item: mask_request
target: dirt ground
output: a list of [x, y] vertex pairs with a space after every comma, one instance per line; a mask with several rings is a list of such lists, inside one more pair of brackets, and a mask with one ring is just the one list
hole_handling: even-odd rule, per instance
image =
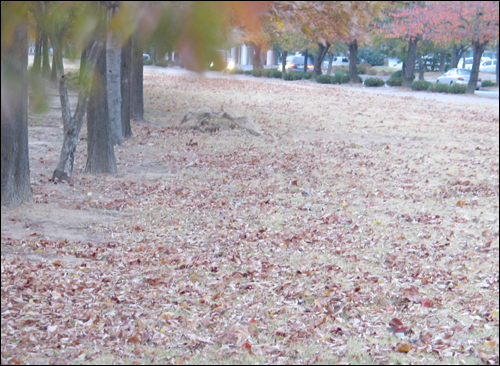
[[[40, 300], [15, 279], [2, 292], [2, 361], [61, 363], [86, 362], [223, 362], [382, 362], [498, 362], [498, 221], [499, 117], [498, 100], [473, 97], [439, 99], [414, 97], [409, 91], [385, 94], [348, 87], [214, 74], [202, 75], [145, 67], [145, 121], [133, 124], [133, 137], [115, 148], [118, 174], [97, 176], [83, 173], [86, 161], [86, 128], [81, 131], [72, 183], [55, 184], [49, 180], [56, 166], [62, 142], [61, 114], [56, 88], [48, 87], [51, 108], [44, 114], [29, 114], [29, 150], [34, 203], [1, 211], [2, 289], [5, 270], [18, 276], [38, 264], [39, 276], [53, 281]], [[177, 128], [187, 111], [200, 108], [226, 111], [251, 118], [264, 133], [254, 137], [234, 130], [208, 134]], [[19, 306], [47, 308], [43, 296], [63, 292], [65, 301], [73, 297], [65, 289], [67, 276], [81, 279], [82, 300], [61, 306], [55, 296], [40, 321], [44, 326], [34, 329], [26, 317], [8, 321]], [[388, 321], [398, 318], [420, 336], [414, 343], [385, 335]], [[111, 311], [107, 314], [83, 305], [95, 301]], [[136, 312], [125, 320], [124, 313], [145, 305], [146, 300], [152, 309]], [[70, 322], [74, 327], [57, 336], [52, 327], [66, 328]], [[93, 331], [82, 334], [69, 318]], [[133, 290], [116, 291], [124, 280]], [[104, 346], [91, 346], [110, 335]], [[53, 315], [54, 308], [66, 315]], [[58, 346], [45, 345], [45, 338]], [[11, 326], [4, 332], [4, 321]]]

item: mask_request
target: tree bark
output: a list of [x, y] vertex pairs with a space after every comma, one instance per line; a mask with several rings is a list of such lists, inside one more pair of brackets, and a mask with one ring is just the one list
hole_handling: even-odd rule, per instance
[[142, 45], [138, 37], [134, 35], [132, 38], [132, 54], [130, 88], [131, 88], [130, 97], [130, 117], [136, 121], [142, 121], [144, 112], [143, 95], [143, 68]]
[[253, 60], [253, 69], [262, 69], [263, 67], [261, 56], [262, 45], [252, 43], [253, 49], [254, 49]]
[[287, 51], [283, 51], [282, 54], [282, 76], [283, 80], [285, 78], [286, 70], [286, 60], [288, 53]]
[[50, 77], [51, 70], [49, 60], [49, 49], [48, 36], [46, 32], [44, 32], [46, 31], [42, 32], [42, 48], [43, 46], [42, 53], [42, 76], [47, 79]]
[[324, 58], [325, 56], [328, 52], [330, 46], [330, 42], [326, 42], [326, 45], [321, 44], [323, 43], [318, 43], [318, 53], [314, 63], [314, 68], [312, 78], [315, 81], [317, 77], [322, 74], [321, 66]]
[[39, 76], [41, 71], [41, 64], [42, 58], [41, 60], [42, 39], [41, 28], [37, 23], [36, 32], [36, 37], [34, 53], [34, 59], [33, 66], [32, 70], [34, 75]]
[[13, 32], [11, 42], [4, 44], [2, 34], [1, 86], [1, 205], [12, 207], [25, 202], [32, 202], [32, 191], [30, 185], [29, 156], [28, 143], [28, 98], [27, 65], [28, 38], [27, 15], [23, 13]]
[[305, 76], [307, 72], [308, 58], [309, 54], [308, 56], [308, 50], [306, 47], [304, 58], [304, 67], [303, 74], [302, 78], [305, 79]]
[[[121, 61], [121, 47], [119, 43], [118, 35], [107, 26], [106, 59], [107, 93], [108, 110], [111, 127], [111, 140], [113, 145], [122, 145], [122, 133], [121, 110], [122, 97], [121, 94], [121, 81], [120, 77]], [[110, 6], [107, 10], [107, 24], [111, 23], [111, 20], [118, 10], [118, 6]]]
[[467, 87], [466, 94], [474, 94], [477, 84], [480, 64], [482, 55], [489, 41], [479, 42], [481, 41], [473, 41], [473, 50], [474, 54], [473, 59], [473, 65], [469, 82]]
[[328, 58], [328, 68], [326, 73], [327, 75], [331, 75], [332, 71], [333, 57], [334, 57], [333, 53], [329, 53]]
[[496, 73], [496, 86], [499, 86], [499, 53], [499, 49], [500, 39], [497, 38], [497, 56]]
[[452, 68], [456, 68], [458, 67], [458, 63], [460, 59], [468, 49], [470, 47], [467, 45], [457, 45], [455, 44], [452, 49], [452, 58], [450, 66]]
[[419, 53], [418, 52], [417, 57], [419, 61], [419, 76], [418, 80], [424, 80], [424, 74], [426, 66], [424, 63], [424, 61], [421, 53]]
[[116, 173], [117, 169], [112, 140], [111, 136], [112, 128], [109, 117], [107, 98], [108, 100], [107, 90], [106, 53], [104, 48], [97, 58], [91, 92], [87, 108], [87, 121], [88, 131], [87, 148], [88, 154], [85, 172], [94, 174], [107, 173]]
[[443, 50], [440, 55], [441, 57], [440, 62], [440, 66], [439, 71], [440, 73], [444, 73], [445, 72], [446, 60], [446, 52]]
[[419, 37], [410, 37], [408, 51], [407, 60], [405, 64], [405, 71], [403, 77], [403, 87], [409, 88], [415, 77], [414, 75], [415, 71], [415, 66], [416, 50]]
[[121, 125], [122, 137], [127, 138], [132, 136], [131, 124], [130, 119], [130, 96], [131, 90], [130, 86], [132, 53], [131, 55], [132, 47], [132, 39], [129, 39], [123, 46], [121, 52], [121, 70], [120, 74], [121, 78], [121, 94], [122, 98], [121, 109]]
[[348, 42], [349, 50], [349, 73], [350, 83], [360, 83], [357, 72], [357, 64], [356, 66], [358, 47], [357, 40], [354, 40], [349, 43]]

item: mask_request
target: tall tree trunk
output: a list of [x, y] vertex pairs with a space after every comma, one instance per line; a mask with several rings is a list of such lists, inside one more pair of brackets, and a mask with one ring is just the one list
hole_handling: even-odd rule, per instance
[[85, 48], [84, 48], [81, 54], [80, 61], [79, 75], [79, 79], [78, 84], [81, 85], [82, 85], [83, 81], [84, 71], [86, 66], [87, 56], [88, 50], [89, 52], [88, 46]]
[[496, 86], [499, 86], [499, 61], [498, 63], [499, 57], [499, 49], [500, 39], [497, 38], [497, 55], [496, 72]]
[[318, 43], [318, 53], [314, 63], [314, 69], [313, 71], [312, 80], [316, 80], [317, 77], [322, 74], [321, 66], [324, 58], [325, 56], [328, 52], [330, 46], [330, 42], [326, 42], [326, 45], [321, 44], [323, 43]]
[[282, 65], [282, 76], [283, 80], [285, 78], [286, 70], [286, 60], [288, 53], [287, 51], [282, 51], [282, 61], [281, 59]]
[[42, 48], [43, 46], [42, 53], [42, 76], [47, 79], [50, 77], [51, 69], [50, 70], [49, 55], [49, 49], [48, 36], [45, 30], [42, 34]]
[[416, 50], [419, 37], [410, 37], [408, 51], [407, 60], [405, 64], [405, 71], [403, 77], [403, 87], [409, 88], [415, 77], [414, 75], [415, 71], [415, 66]]
[[440, 55], [441, 57], [440, 62], [440, 66], [439, 71], [440, 73], [444, 73], [445, 72], [446, 60], [446, 51], [443, 50]]
[[21, 14], [13, 32], [11, 42], [4, 44], [4, 35], [2, 35], [1, 73], [1, 192], [1, 205], [13, 207], [24, 202], [32, 202], [32, 191], [30, 185], [29, 154], [28, 145], [28, 97], [27, 64], [28, 41], [27, 14]]
[[329, 53], [328, 56], [328, 66], [326, 74], [329, 75], [331, 75], [332, 71], [333, 59], [334, 56], [333, 53]]
[[[121, 47], [117, 32], [111, 30], [111, 29], [108, 25], [107, 30], [106, 54], [107, 96], [108, 110], [111, 127], [111, 140], [113, 145], [122, 145], [121, 105], [122, 101], [120, 72], [121, 66]], [[107, 24], [109, 25], [112, 19], [118, 10], [118, 5], [114, 6], [109, 6], [107, 10]]]
[[308, 50], [306, 47], [305, 51], [304, 60], [304, 67], [303, 74], [302, 78], [305, 79], [305, 76], [307, 72], [308, 58], [309, 54], [308, 56]]
[[108, 112], [107, 91], [106, 53], [104, 48], [97, 58], [91, 92], [87, 108], [87, 121], [88, 131], [87, 148], [88, 154], [85, 172], [97, 174], [102, 173], [116, 173], [117, 169], [112, 140], [111, 136], [112, 130]]
[[349, 49], [349, 73], [350, 83], [360, 83], [357, 72], [357, 64], [356, 66], [358, 47], [357, 41], [356, 39], [348, 43]]
[[418, 80], [424, 80], [424, 74], [426, 66], [424, 63], [424, 61], [421, 53], [419, 53], [418, 52], [417, 57], [419, 61], [419, 76]]
[[132, 47], [132, 40], [131, 38], [122, 46], [121, 63], [121, 92], [122, 98], [121, 111], [122, 137], [128, 138], [132, 136], [132, 133], [130, 119], [130, 95], [131, 91], [130, 84], [131, 75]]
[[254, 49], [253, 60], [253, 69], [262, 69], [263, 67], [261, 56], [262, 46], [261, 44], [252, 43], [253, 49]]
[[133, 35], [132, 38], [132, 54], [130, 88], [131, 88], [130, 97], [130, 117], [136, 121], [142, 121], [144, 112], [143, 95], [143, 67], [142, 44], [137, 36]]
[[480, 64], [482, 55], [488, 44], [488, 41], [481, 42], [479, 41], [473, 41], [473, 50], [474, 54], [473, 59], [473, 65], [469, 82], [467, 87], [466, 94], [474, 94], [477, 84]]
[[42, 59], [41, 58], [42, 40], [41, 27], [37, 25], [36, 30], [36, 37], [34, 53], [34, 59], [33, 66], [32, 70], [34, 75], [39, 76], [41, 71], [41, 63]]

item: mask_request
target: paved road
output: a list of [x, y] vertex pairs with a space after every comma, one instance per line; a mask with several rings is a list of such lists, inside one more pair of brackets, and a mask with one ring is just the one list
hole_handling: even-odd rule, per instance
[[[467, 103], [495, 106], [499, 107], [498, 90], [490, 91], [476, 91], [475, 95], [459, 95], [440, 93], [431, 93], [424, 91], [413, 91], [406, 89], [396, 88], [387, 86], [375, 88], [361, 86], [345, 85], [336, 85], [336, 87], [359, 90], [364, 92], [385, 95], [395, 95], [405, 97], [413, 97], [421, 99], [434, 100], [446, 102]], [[173, 67], [166, 68], [155, 66], [144, 66], [144, 75], [148, 74], [153, 75], [159, 73], [200, 76], [211, 78], [231, 78], [249, 80], [266, 80], [262, 78], [257, 78], [247, 75], [234, 75], [217, 72], [208, 71], [201, 74], [177, 67]], [[281, 82], [277, 79], [270, 79], [269, 82]], [[298, 81], [301, 82], [310, 82], [308, 81]], [[364, 77], [370, 77], [366, 75]]]

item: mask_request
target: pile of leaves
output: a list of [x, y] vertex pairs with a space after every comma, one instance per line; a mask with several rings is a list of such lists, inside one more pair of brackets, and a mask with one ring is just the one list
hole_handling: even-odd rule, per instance
[[[2, 363], [376, 363], [498, 363], [498, 109], [464, 104], [448, 105], [444, 103], [370, 94], [318, 84], [269, 83], [245, 80], [145, 75], [146, 119], [154, 124], [134, 126], [134, 136], [116, 151], [120, 172], [116, 177], [83, 175], [85, 156], [78, 156], [72, 184], [55, 186], [42, 178], [42, 170], [31, 173], [41, 184], [34, 186], [35, 208], [58, 199], [77, 210], [115, 214], [121, 218], [111, 223], [96, 223], [89, 228], [101, 240], [77, 242], [50, 239], [29, 228], [24, 239], [2, 237], [2, 246], [14, 254], [2, 258]], [[180, 130], [176, 124], [193, 106], [217, 109], [223, 105], [241, 115], [250, 115], [264, 130], [260, 138]], [[32, 254], [41, 255], [41, 260], [30, 260]], [[58, 152], [46, 150], [47, 158]]]

